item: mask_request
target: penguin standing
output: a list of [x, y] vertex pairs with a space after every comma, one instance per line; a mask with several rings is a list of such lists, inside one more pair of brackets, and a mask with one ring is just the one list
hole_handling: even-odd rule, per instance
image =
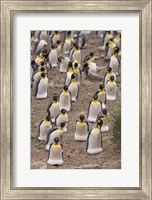
[[114, 53], [111, 57], [109, 66], [112, 68], [112, 72], [113, 70], [116, 74], [117, 76], [119, 73], [119, 62], [117, 57], [119, 50], [119, 48], [115, 47], [114, 49]]
[[52, 35], [51, 40], [52, 44], [54, 45], [58, 42], [56, 41], [60, 41], [60, 35], [59, 31], [54, 31], [56, 32]]
[[39, 67], [42, 61], [44, 62], [45, 59], [42, 52], [36, 57], [35, 62]]
[[[33, 75], [32, 75], [32, 85], [35, 87], [38, 80], [42, 73], [44, 73], [45, 70], [45, 67], [42, 66], [41, 68], [39, 68], [40, 69], [34, 72], [33, 72]], [[39, 71], [40, 70], [40, 71]]]
[[41, 120], [40, 124], [39, 125], [39, 135], [38, 139], [40, 140], [44, 140], [45, 141], [46, 140], [48, 131], [52, 128], [52, 124], [49, 116], [46, 116], [45, 119]]
[[72, 55], [72, 59], [76, 59], [78, 63], [79, 68], [81, 65], [81, 60], [82, 58], [81, 51], [77, 45], [75, 46], [75, 50], [74, 50]]
[[33, 73], [34, 72], [38, 70], [38, 65], [39, 64], [35, 63], [35, 60], [32, 60], [31, 63], [31, 68], [33, 69]]
[[103, 113], [99, 113], [98, 117], [97, 118], [98, 121], [99, 119], [102, 120], [103, 123], [101, 127], [101, 132], [105, 132], [109, 131], [109, 122], [110, 116], [106, 108], [105, 110], [104, 108]]
[[62, 165], [63, 163], [63, 147], [61, 143], [59, 143], [59, 139], [57, 136], [54, 140], [54, 143], [50, 145], [49, 152], [48, 158], [49, 156], [48, 163], [50, 165]]
[[78, 83], [76, 79], [77, 79], [77, 76], [74, 72], [71, 77], [71, 81], [68, 87], [69, 91], [71, 94], [71, 98], [73, 102], [77, 100], [76, 99], [78, 98], [79, 91], [79, 88]]
[[90, 54], [86, 56], [85, 57], [83, 63], [88, 62], [93, 62], [95, 58], [94, 57], [94, 52], [90, 52]]
[[52, 68], [53, 68], [57, 67], [57, 63], [58, 59], [57, 54], [57, 50], [53, 44], [51, 47], [51, 48], [50, 52], [48, 58], [49, 56], [49, 63], [51, 64]]
[[67, 125], [68, 119], [68, 114], [67, 114], [65, 109], [61, 109], [61, 112], [56, 116], [54, 124], [56, 127], [56, 125], [60, 125], [61, 123], [65, 123], [65, 127], [64, 125], [63, 130], [65, 132], [67, 132], [67, 127], [68, 123]]
[[102, 103], [98, 100], [98, 96], [96, 95], [94, 95], [93, 99], [90, 103], [88, 109], [88, 117], [87, 117], [89, 122], [96, 122], [97, 117], [100, 112], [102, 112]]
[[[47, 69], [45, 65], [44, 67], [44, 62], [42, 61], [40, 66], [38, 67], [38, 71], [43, 71], [43, 73], [47, 74]], [[44, 68], [44, 69], [43, 70], [43, 68]]]
[[118, 89], [116, 81], [114, 80], [114, 76], [111, 76], [109, 81], [107, 82], [106, 87], [106, 96], [107, 100], [111, 101], [116, 100], [117, 94]]
[[82, 73], [81, 69], [78, 68], [78, 63], [76, 62], [74, 62], [73, 67], [73, 71], [77, 76], [77, 80], [79, 87], [80, 85], [80, 84], [82, 77]]
[[68, 65], [68, 67], [66, 75], [65, 85], [69, 85], [71, 80], [71, 77], [73, 73], [73, 69], [72, 62], [69, 62]]
[[56, 51], [57, 49], [57, 55], [59, 56], [61, 52], [62, 48], [62, 46], [60, 40], [58, 40], [56, 44], [57, 46]]
[[113, 41], [109, 41], [108, 44], [109, 49], [108, 50], [107, 57], [110, 58], [111, 58], [112, 54], [114, 53], [114, 49], [116, 46], [116, 45]]
[[[98, 95], [98, 99], [102, 104], [102, 109], [106, 108], [105, 107], [106, 101], [106, 90], [105, 92], [103, 84], [100, 84], [99, 88], [96, 93], [97, 97]], [[103, 106], [104, 106], [104, 107], [103, 108]]]
[[108, 67], [107, 70], [106, 74], [105, 72], [104, 81], [104, 85], [105, 87], [108, 81], [109, 81], [111, 76], [115, 77], [114, 78], [114, 80], [116, 80], [116, 76], [115, 72], [113, 72], [111, 67]]
[[50, 117], [52, 121], [53, 123], [56, 117], [60, 112], [59, 107], [59, 103], [58, 98], [59, 97], [55, 96], [54, 95], [53, 100], [52, 102], [51, 100], [47, 108], [47, 112]]
[[48, 38], [48, 34], [47, 31], [43, 30], [42, 32], [41, 30], [40, 36], [40, 40], [45, 40], [46, 42]]
[[59, 109], [62, 110], [60, 109], [65, 109], [66, 111], [70, 111], [72, 107], [71, 93], [69, 92], [68, 88], [69, 87], [65, 85], [62, 92], [60, 93], [59, 100]]
[[95, 127], [90, 130], [87, 138], [87, 152], [90, 154], [96, 154], [102, 152], [102, 140], [101, 127], [103, 122], [100, 120], [98, 120]]
[[46, 148], [45, 146], [46, 150], [49, 150], [51, 144], [53, 144], [55, 138], [58, 137], [60, 142], [62, 141], [63, 128], [65, 125], [65, 123], [62, 123], [58, 126], [53, 126], [49, 131], [47, 135]]
[[37, 99], [40, 99], [48, 97], [47, 96], [48, 81], [48, 79], [45, 75], [45, 73], [41, 73], [41, 75], [38, 79], [37, 83], [36, 84], [36, 88], [35, 95]]
[[47, 42], [44, 40], [40, 40], [37, 46], [36, 53], [40, 50], [46, 46], [47, 46]]
[[97, 72], [97, 67], [96, 63], [92, 62], [85, 62], [83, 66], [85, 69], [88, 69], [88, 75], [91, 74], [96, 74]]
[[86, 141], [87, 139], [88, 134], [89, 130], [89, 126], [87, 121], [84, 119], [84, 115], [80, 115], [80, 120], [77, 120], [76, 123], [75, 136], [75, 140], [82, 141]]
[[71, 48], [72, 43], [71, 36], [71, 31], [66, 32], [68, 33], [64, 33], [67, 35], [64, 40], [63, 47], [63, 53], [68, 54]]
[[58, 59], [59, 63], [60, 61], [59, 70], [60, 72], [65, 73], [67, 72], [68, 64], [70, 62], [70, 58], [67, 56], [59, 56]]

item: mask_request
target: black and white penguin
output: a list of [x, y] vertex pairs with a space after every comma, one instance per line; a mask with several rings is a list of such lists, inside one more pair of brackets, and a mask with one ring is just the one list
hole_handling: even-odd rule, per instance
[[45, 141], [46, 140], [48, 131], [52, 128], [52, 123], [49, 116], [46, 116], [45, 119], [41, 120], [40, 124], [39, 125], [39, 135], [38, 140], [44, 140]]
[[68, 87], [69, 91], [71, 94], [71, 96], [72, 102], [76, 101], [76, 100], [78, 97], [79, 92], [79, 88], [77, 80], [77, 76], [74, 72], [71, 77], [71, 79], [70, 83]]
[[111, 67], [108, 67], [107, 70], [106, 74], [105, 72], [104, 81], [104, 86], [106, 87], [107, 82], [109, 81], [111, 76], [113, 76], [115, 81], [116, 81], [116, 76], [115, 72], [113, 72]]
[[103, 123], [101, 127], [101, 132], [105, 132], [109, 131], [109, 122], [110, 116], [108, 111], [106, 110], [108, 109], [104, 109], [103, 112], [104, 113], [99, 113], [97, 117], [97, 120], [100, 120], [98, 119], [102, 120]]
[[93, 62], [95, 58], [94, 57], [94, 52], [90, 52], [90, 54], [85, 56], [83, 63], [87, 62], [91, 62], [89, 61]]
[[48, 45], [46, 41], [44, 40], [40, 40], [37, 46], [36, 53], [40, 50]]
[[51, 48], [48, 58], [49, 58], [49, 62], [52, 68], [53, 68], [57, 67], [57, 63], [58, 59], [57, 50], [55, 46], [56, 45], [52, 45]]
[[[89, 74], [87, 75], [92, 74], [96, 74], [98, 70], [97, 66], [95, 62], [85, 62], [83, 65], [84, 72], [87, 72], [86, 75]], [[88, 69], [88, 71], [85, 70]]]
[[66, 73], [68, 68], [68, 64], [70, 61], [70, 57], [65, 55], [61, 56], [60, 57], [59, 55], [58, 60], [60, 63], [59, 67], [59, 71], [63, 73]]
[[[42, 73], [44, 73], [45, 69], [45, 67], [41, 67], [40, 69], [34, 72], [33, 71], [32, 80], [32, 86], [34, 86], [35, 87], [38, 80]], [[39, 70], [40, 70], [40, 71], [39, 72]]]
[[45, 146], [46, 150], [49, 150], [51, 144], [53, 144], [55, 138], [58, 137], [60, 142], [62, 141], [62, 135], [64, 131], [63, 130], [64, 125], [65, 127], [65, 123], [62, 123], [58, 126], [53, 126], [49, 131], [47, 135], [46, 148]]
[[95, 94], [98, 96], [98, 100], [102, 103], [102, 108], [103, 110], [106, 106], [106, 91], [104, 90], [104, 86], [105, 85], [101, 84], [100, 83], [99, 88], [96, 92]]
[[117, 47], [120, 48], [121, 46], [121, 33], [118, 33], [116, 37], [115, 36], [113, 40]]
[[69, 62], [68, 65], [68, 67], [66, 75], [65, 85], [69, 85], [71, 80], [71, 77], [73, 73], [73, 69], [72, 62]]
[[105, 50], [106, 49], [106, 45], [109, 40], [113, 38], [113, 33], [112, 35], [111, 31], [106, 31], [103, 36], [103, 42], [104, 40], [103, 45], [104, 46], [102, 46], [97, 49]]
[[76, 59], [78, 63], [79, 68], [81, 65], [82, 56], [81, 51], [77, 45], [75, 45], [75, 50], [73, 50], [72, 57], [72, 59]]
[[54, 143], [50, 145], [48, 157], [48, 164], [51, 165], [62, 165], [63, 163], [63, 147], [61, 143], [59, 143], [59, 139], [57, 136], [54, 140]]
[[56, 49], [57, 51], [57, 55], [59, 56], [61, 52], [62, 48], [61, 41], [59, 39], [56, 43], [57, 47]]
[[117, 76], [119, 73], [119, 67], [120, 69], [118, 58], [119, 48], [117, 47], [114, 48], [114, 53], [111, 57], [109, 66], [112, 68], [112, 72], [113, 70], [116, 74]]
[[79, 87], [80, 85], [81, 80], [82, 78], [82, 72], [80, 68], [78, 68], [78, 62], [74, 62], [73, 65], [73, 71], [77, 76], [77, 80]]
[[103, 122], [100, 120], [99, 119], [96, 123], [96, 126], [90, 130], [87, 138], [87, 152], [90, 154], [96, 154], [102, 152], [102, 140], [101, 127]]
[[[40, 64], [39, 68], [38, 66], [38, 71], [43, 71], [43, 74], [44, 72], [47, 76], [48, 71], [47, 73], [47, 68], [44, 64], [44, 62], [43, 60]], [[45, 70], [42, 69], [45, 68]]]
[[54, 95], [53, 100], [51, 100], [47, 108], [47, 112], [50, 117], [52, 121], [53, 123], [56, 117], [60, 112], [59, 107], [59, 103], [58, 98], [59, 97], [55, 96]]
[[110, 101], [112, 101], [116, 100], [117, 96], [117, 93], [118, 89], [117, 84], [114, 78], [114, 76], [111, 76], [109, 81], [107, 83], [105, 88], [106, 90], [106, 99]]
[[39, 67], [42, 61], [44, 62], [45, 58], [42, 52], [36, 57], [35, 62], [35, 64], [36, 62]]
[[114, 40], [110, 40], [108, 43], [108, 48], [109, 46], [108, 50], [107, 57], [110, 59], [113, 53], [114, 53], [114, 49], [116, 46], [116, 44], [112, 41]]
[[75, 140], [82, 141], [86, 141], [87, 139], [88, 134], [89, 130], [89, 126], [87, 120], [84, 119], [84, 115], [80, 115], [80, 120], [78, 120], [76, 121], [75, 136], [74, 134]]
[[55, 31], [53, 35], [52, 33], [51, 40], [52, 44], [54, 45], [58, 42], [56, 41], [60, 41], [60, 35], [59, 31]]
[[87, 116], [88, 121], [92, 123], [92, 122], [96, 122], [97, 117], [100, 112], [102, 112], [102, 103], [98, 100], [98, 96], [96, 95], [94, 95], [93, 100], [89, 103], [88, 112], [88, 118]]
[[68, 120], [68, 114], [67, 114], [65, 109], [61, 109], [61, 112], [56, 116], [54, 124], [56, 126], [62, 124], [60, 123], [65, 123], [65, 127], [64, 125], [63, 130], [65, 132], [67, 132]]
[[78, 31], [77, 36], [77, 37], [76, 41], [79, 47], [82, 48], [86, 48], [87, 46], [87, 33], [86, 35], [85, 31]]
[[71, 94], [68, 89], [68, 86], [65, 85], [62, 92], [60, 93], [59, 100], [59, 109], [62, 110], [60, 109], [65, 109], [66, 111], [70, 111], [72, 107], [72, 103]]
[[69, 52], [71, 48], [72, 43], [71, 36], [71, 31], [67, 31], [69, 32], [65, 32], [65, 38], [63, 44], [63, 53], [68, 54], [69, 54]]
[[42, 99], [47, 97], [48, 82], [48, 78], [46, 77], [45, 73], [41, 73], [41, 75], [38, 79], [37, 83], [36, 84], [36, 88], [35, 95], [37, 99]]

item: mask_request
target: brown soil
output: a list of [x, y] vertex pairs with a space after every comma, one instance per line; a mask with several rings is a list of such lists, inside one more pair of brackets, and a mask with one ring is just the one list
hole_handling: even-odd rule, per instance
[[[74, 139], [75, 121], [80, 118], [78, 117], [82, 114], [84, 114], [86, 118], [89, 103], [96, 90], [97, 90], [106, 71], [106, 67], [108, 66], [109, 62], [105, 62], [103, 58], [101, 58], [101, 53], [98, 52], [96, 48], [100, 46], [101, 38], [92, 33], [89, 36], [88, 45], [87, 49], [82, 49], [82, 59], [86, 55], [95, 50], [95, 55], [97, 59], [95, 61], [100, 68], [102, 69], [98, 75], [98, 77], [91, 76], [87, 81], [83, 76], [82, 80], [77, 101], [73, 104], [73, 108], [68, 114], [70, 122], [68, 124], [68, 132], [63, 134], [62, 138], [64, 151], [64, 164], [61, 166], [51, 166], [47, 164], [48, 157], [48, 153], [45, 149], [45, 142], [38, 141], [38, 129], [39, 123], [46, 115], [46, 109], [49, 102], [54, 95], [59, 95], [63, 87], [65, 79], [65, 74], [61, 74], [58, 70], [53, 68], [48, 70], [49, 85], [48, 90], [48, 97], [42, 100], [38, 100], [35, 98], [33, 89], [32, 88], [31, 123], [31, 168], [36, 169], [50, 169], [48, 168], [57, 169], [102, 169], [117, 169], [121, 168], [121, 150], [120, 145], [113, 143], [112, 138], [112, 127], [111, 123], [109, 132], [102, 133], [103, 137], [103, 152], [99, 154], [93, 155], [89, 155], [86, 151], [86, 142], [79, 142]], [[109, 112], [113, 111], [114, 107], [117, 107], [121, 105], [121, 92], [120, 75], [117, 80], [119, 85], [118, 96], [116, 101], [107, 102], [107, 108]]]

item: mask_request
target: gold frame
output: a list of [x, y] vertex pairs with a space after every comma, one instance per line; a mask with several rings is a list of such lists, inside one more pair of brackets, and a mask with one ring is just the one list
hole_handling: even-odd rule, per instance
[[[152, 114], [151, 103], [151, 83], [152, 67], [151, 69], [152, 55], [152, 50], [151, 40], [152, 36], [151, 31], [152, 19], [151, 12], [152, 8], [151, 4], [151, 0], [129, 0], [125, 1], [121, 0], [116, 1], [112, 0], [98, 1], [83, 1], [79, 0], [73, 1], [64, 0], [56, 1], [28, 1], [16, 0], [9, 1], [1, 0], [1, 80], [1, 146], [1, 199], [80, 199], [132, 199], [140, 199], [148, 200], [152, 199], [151, 188], [152, 184], [151, 173], [151, 146], [152, 142], [151, 133], [151, 125], [152, 127], [151, 118]], [[74, 12], [118, 12], [138, 12], [140, 17], [140, 72], [140, 128], [141, 132], [140, 137], [140, 188], [90, 188], [71, 188], [73, 189], [65, 188], [54, 188], [56, 189], [48, 188], [13, 188], [12, 184], [12, 170], [11, 166], [12, 160], [12, 128], [12, 78], [11, 74], [12, 62], [12, 22], [11, 20], [14, 13], [19, 12], [42, 12], [42, 11], [49, 12]]]

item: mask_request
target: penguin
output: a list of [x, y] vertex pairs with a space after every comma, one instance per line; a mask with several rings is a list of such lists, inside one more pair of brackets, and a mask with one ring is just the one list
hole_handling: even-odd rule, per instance
[[113, 71], [117, 74], [115, 75], [119, 75], [119, 63], [117, 55], [118, 55], [119, 49], [120, 48], [116, 47], [114, 49], [114, 53], [111, 57], [109, 66], [112, 68], [112, 72]]
[[87, 46], [87, 34], [86, 36], [85, 32], [79, 31], [77, 37], [77, 43], [80, 48], [86, 48]]
[[52, 124], [49, 116], [46, 116], [45, 119], [41, 120], [40, 124], [39, 125], [39, 135], [38, 140], [44, 140], [45, 141], [46, 140], [48, 131], [52, 128]]
[[65, 127], [64, 125], [63, 130], [65, 132], [67, 132], [67, 127], [68, 123], [67, 125], [68, 119], [68, 114], [67, 114], [65, 109], [61, 109], [61, 112], [56, 116], [54, 124], [55, 126], [61, 124], [61, 123], [65, 123]]
[[48, 38], [48, 34], [47, 31], [43, 30], [40, 32], [40, 40], [45, 40], [46, 42]]
[[78, 63], [79, 68], [81, 65], [81, 60], [82, 58], [81, 51], [77, 45], [75, 45], [75, 50], [74, 50], [72, 55], [72, 59], [76, 59]]
[[89, 131], [87, 139], [87, 149], [86, 147], [87, 153], [92, 154], [97, 154], [102, 152], [102, 140], [101, 127], [103, 123], [101, 120], [99, 120], [96, 122], [96, 126]]
[[41, 73], [41, 75], [38, 79], [37, 83], [36, 84], [36, 88], [35, 95], [37, 99], [40, 99], [47, 98], [47, 93], [48, 83], [48, 79], [45, 74], [46, 73]]
[[43, 48], [48, 45], [46, 41], [44, 40], [40, 40], [37, 46], [36, 53]]
[[31, 63], [31, 67], [33, 71], [34, 72], [38, 70], [38, 64], [34, 61], [36, 60], [32, 60]]
[[38, 79], [41, 75], [41, 74], [45, 72], [45, 67], [41, 66], [43, 67], [40, 67], [37, 71], [33, 72], [32, 79], [32, 81], [35, 85], [36, 83], [38, 80]]
[[116, 100], [117, 94], [118, 89], [116, 81], [114, 80], [114, 76], [111, 76], [109, 81], [107, 82], [106, 86], [105, 90], [106, 88], [106, 96], [107, 100], [112, 101]]
[[44, 63], [45, 57], [43, 55], [42, 51], [36, 58], [35, 60], [35, 64], [36, 62], [38, 66], [40, 65], [43, 60]]
[[35, 30], [34, 37], [34, 42], [36, 42], [40, 40], [40, 31], [38, 29], [36, 32]]
[[71, 36], [71, 31], [68, 31], [66, 34], [65, 32], [66, 36], [64, 40], [63, 47], [63, 53], [68, 54], [71, 48], [72, 43]]
[[77, 79], [77, 76], [74, 72], [71, 77], [71, 81], [68, 87], [69, 91], [71, 94], [71, 96], [72, 102], [76, 101], [76, 100], [78, 97], [79, 92], [79, 88], [78, 83], [76, 79]]
[[54, 46], [57, 42], [58, 41], [60, 41], [60, 35], [59, 31], [55, 31], [51, 38], [51, 41]]
[[95, 94], [98, 96], [98, 100], [102, 103], [102, 108], [103, 110], [106, 106], [106, 91], [104, 90], [104, 86], [105, 85], [101, 84], [100, 83], [99, 88]]
[[47, 164], [48, 163], [50, 165], [62, 165], [64, 161], [63, 160], [63, 147], [61, 143], [59, 143], [59, 139], [57, 136], [54, 140], [54, 143], [50, 145], [48, 157], [49, 157], [48, 160]]
[[[43, 71], [43, 73], [47, 74], [47, 69], [45, 65], [44, 67], [44, 62], [43, 60], [40, 64], [39, 68], [38, 66], [38, 71]], [[44, 68], [44, 69], [43, 70], [43, 68]]]
[[117, 34], [117, 35], [113, 40], [117, 47], [120, 48], [121, 46], [121, 34]]
[[53, 123], [56, 117], [60, 112], [59, 107], [59, 103], [58, 98], [59, 97], [55, 96], [54, 95], [53, 100], [52, 102], [51, 100], [47, 108], [47, 112], [50, 117], [52, 121]]
[[71, 80], [71, 77], [73, 73], [73, 69], [72, 62], [69, 62], [68, 65], [68, 67], [66, 75], [65, 85], [69, 85]]
[[55, 45], [52, 45], [51, 48], [50, 52], [48, 58], [49, 56], [49, 62], [52, 67], [52, 68], [57, 67], [58, 56], [57, 55], [57, 48], [56, 50]]
[[92, 101], [90, 101], [88, 109], [88, 117], [87, 118], [90, 123], [95, 122], [96, 122], [97, 117], [100, 112], [102, 112], [102, 103], [98, 100], [98, 96], [96, 95], [95, 94]]
[[72, 107], [72, 103], [71, 94], [68, 89], [68, 86], [65, 85], [62, 92], [60, 93], [59, 100], [59, 109], [62, 110], [60, 109], [65, 109], [66, 111], [70, 111]]
[[103, 113], [99, 113], [97, 117], [97, 120], [100, 120], [98, 119], [102, 120], [103, 123], [101, 127], [101, 132], [105, 132], [109, 131], [109, 122], [110, 116], [106, 108], [105, 110], [104, 108]]
[[80, 120], [77, 120], [76, 122], [75, 135], [74, 133], [75, 140], [80, 141], [86, 141], [87, 139], [88, 134], [89, 130], [89, 126], [87, 121], [84, 119], [84, 115], [80, 115]]
[[107, 57], [110, 58], [111, 58], [112, 54], [114, 53], [114, 49], [116, 46], [116, 44], [112, 41], [114, 40], [111, 40], [107, 43], [109, 48], [108, 49]]
[[108, 80], [109, 81], [111, 76], [113, 76], [115, 81], [116, 81], [116, 76], [115, 72], [113, 72], [111, 67], [108, 67], [107, 70], [106, 74], [105, 72], [104, 80], [104, 84], [105, 88]]
[[81, 69], [78, 68], [78, 62], [74, 62], [73, 65], [73, 71], [77, 76], [77, 80], [79, 87], [80, 85], [80, 84], [82, 77], [82, 73]]
[[45, 145], [46, 150], [49, 150], [51, 144], [53, 144], [55, 138], [58, 137], [60, 142], [62, 141], [63, 128], [65, 125], [65, 123], [62, 123], [58, 126], [53, 126], [49, 131], [47, 135], [46, 147]]
[[57, 55], [59, 56], [61, 52], [62, 48], [62, 46], [60, 40], [57, 40], [56, 44], [57, 46], [56, 51], [57, 49]]
[[65, 73], [67, 72], [68, 64], [70, 61], [70, 60], [69, 56], [66, 56], [62, 55], [64, 56], [59, 56], [58, 59], [59, 63], [60, 61], [59, 70], [60, 72]]
[[97, 72], [97, 67], [96, 63], [92, 62], [85, 62], [83, 65], [83, 69], [86, 74], [86, 76], [90, 74], [96, 74]]
[[91, 62], [92, 61], [93, 62], [95, 58], [94, 57], [94, 52], [90, 52], [90, 54], [85, 56], [83, 63], [87, 62]]

